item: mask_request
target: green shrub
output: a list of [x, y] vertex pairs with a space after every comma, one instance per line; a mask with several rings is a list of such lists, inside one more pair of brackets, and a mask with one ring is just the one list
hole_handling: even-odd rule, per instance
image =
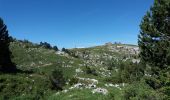
[[79, 79], [75, 77], [73, 77], [72, 79], [71, 77], [69, 84], [72, 85], [78, 83]]
[[108, 66], [107, 68], [108, 70], [112, 70], [116, 67], [115, 60], [114, 62], [112, 61], [108, 61], [110, 62], [106, 65]]
[[144, 78], [146, 83], [151, 87], [154, 89], [156, 89], [160, 88], [162, 84], [160, 83], [162, 82], [154, 77], [150, 76], [145, 76]]
[[119, 74], [121, 77], [122, 81], [126, 83], [130, 83], [136, 81], [141, 81], [139, 80], [143, 77], [144, 73], [144, 70], [145, 66], [143, 64], [139, 63], [140, 64], [134, 63], [133, 63], [130, 61], [125, 61], [127, 62], [122, 62], [120, 63]]
[[164, 86], [166, 87], [163, 87], [160, 89], [159, 90], [160, 93], [164, 93], [162, 94], [165, 100], [169, 100], [170, 98], [170, 87], [168, 86]]
[[86, 74], [93, 74], [91, 75], [97, 76], [98, 75], [95, 69], [89, 68], [91, 67], [86, 67]]
[[63, 75], [63, 73], [62, 69], [58, 68], [53, 71], [52, 72], [51, 76], [50, 74], [50, 79], [52, 86], [52, 88], [58, 90], [62, 90], [64, 85], [65, 85], [66, 81], [66, 79]]
[[47, 49], [52, 49], [52, 47], [49, 43], [45, 42], [40, 42], [40, 44], [39, 45]]
[[123, 96], [125, 100], [158, 100], [162, 99], [160, 95], [161, 94], [159, 94], [151, 88], [149, 86], [143, 82], [138, 82], [131, 84], [124, 89], [124, 91]]

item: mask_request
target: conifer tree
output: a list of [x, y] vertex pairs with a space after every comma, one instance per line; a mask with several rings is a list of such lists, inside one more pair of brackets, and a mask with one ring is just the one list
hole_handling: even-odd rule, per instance
[[[158, 66], [158, 69], [163, 69], [167, 68], [168, 65], [170, 65], [170, 0], [155, 0], [154, 5], [151, 7], [150, 11], [147, 12], [142, 21], [140, 26], [141, 30], [139, 37], [138, 43], [140, 48], [140, 56], [142, 61], [146, 62], [151, 65], [156, 66]], [[153, 70], [157, 67], [151, 69], [153, 69]]]
[[10, 38], [9, 37], [6, 25], [4, 24], [2, 19], [0, 17], [0, 71], [7, 72], [11, 72], [15, 70], [17, 68], [15, 68], [13, 63], [11, 61], [11, 53], [9, 49]]
[[140, 26], [141, 30], [138, 41], [138, 43], [140, 50], [140, 54], [141, 62], [146, 64], [146, 68], [145, 72], [149, 73], [149, 75], [145, 76], [146, 83], [154, 89], [158, 91], [163, 95], [163, 99], [167, 100], [168, 99], [170, 98], [170, 0], [154, 0], [154, 5], [151, 7], [150, 11], [147, 12], [145, 16], [144, 16]]
[[57, 46], [53, 46], [53, 48], [55, 51], [59, 51], [58, 47]]

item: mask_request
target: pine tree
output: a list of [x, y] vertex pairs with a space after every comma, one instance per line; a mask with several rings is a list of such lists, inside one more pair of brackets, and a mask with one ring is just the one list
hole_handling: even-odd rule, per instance
[[6, 25], [4, 24], [2, 19], [0, 17], [0, 71], [7, 72], [11, 72], [15, 70], [16, 68], [15, 69], [14, 65], [11, 60], [11, 53], [9, 49], [10, 38], [9, 37]]
[[45, 42], [40, 42], [40, 46], [41, 46], [47, 49], [52, 49], [52, 47], [49, 43]]
[[140, 26], [141, 30], [139, 37], [138, 43], [140, 48], [140, 56], [142, 61], [146, 62], [151, 65], [156, 66], [158, 66], [158, 69], [163, 69], [167, 68], [168, 65], [170, 65], [170, 0], [155, 0], [154, 4], [144, 17], [142, 21]]
[[145, 76], [146, 83], [154, 89], [160, 91], [158, 92], [163, 94], [163, 98], [166, 100], [169, 98], [170, 98], [170, 0], [155, 0], [154, 3], [155, 4], [151, 7], [150, 11], [147, 12], [145, 16], [144, 16], [140, 26], [141, 30], [138, 41], [138, 43], [140, 50], [140, 54], [141, 62], [146, 64], [146, 72], [150, 74], [150, 76]]
[[53, 48], [55, 51], [59, 51], [58, 47], [57, 46], [53, 46]]

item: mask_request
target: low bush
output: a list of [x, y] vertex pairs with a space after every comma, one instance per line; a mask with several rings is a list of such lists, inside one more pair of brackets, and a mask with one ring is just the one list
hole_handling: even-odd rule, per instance
[[66, 81], [66, 79], [63, 74], [63, 72], [61, 68], [56, 68], [58, 69], [53, 70], [50, 76], [50, 80], [52, 85], [52, 89], [58, 90], [62, 90], [64, 85], [65, 85]]
[[124, 91], [123, 96], [125, 100], [162, 100], [162, 96], [151, 88], [144, 82], [138, 82], [131, 84], [124, 89]]
[[70, 79], [69, 84], [72, 85], [78, 83], [79, 79], [75, 77], [74, 77]]
[[91, 67], [86, 67], [86, 71], [85, 69], [86, 73], [87, 74], [91, 74], [95, 76], [97, 76], [98, 75], [95, 69], [89, 68]]

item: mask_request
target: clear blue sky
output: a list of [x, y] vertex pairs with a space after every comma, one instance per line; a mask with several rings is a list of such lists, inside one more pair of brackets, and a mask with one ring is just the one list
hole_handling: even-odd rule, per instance
[[99, 45], [103, 44], [107, 42], [114, 42], [116, 41], [124, 43], [133, 44], [137, 44], [137, 36], [139, 33], [139, 25], [143, 16], [153, 3], [153, 0], [0, 0], [0, 17], [2, 17], [7, 25], [10, 35], [18, 39], [27, 39], [35, 43], [39, 43], [40, 41], [44, 41], [48, 42], [53, 45], [57, 45], [60, 48], [64, 47], [68, 48], [77, 47], [86, 47], [95, 45]]

